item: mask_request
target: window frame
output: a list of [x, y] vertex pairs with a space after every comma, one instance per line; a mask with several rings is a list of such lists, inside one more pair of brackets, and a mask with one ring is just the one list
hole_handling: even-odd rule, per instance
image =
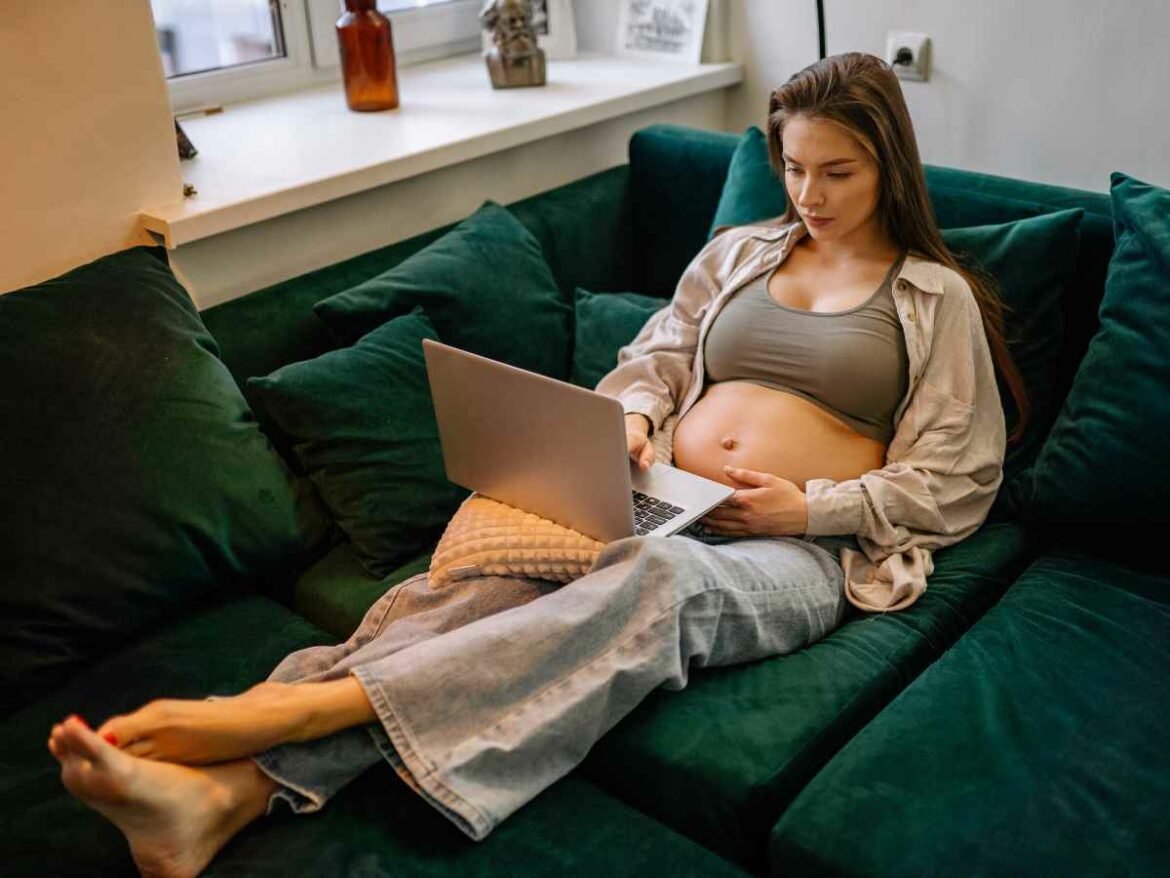
[[[284, 34], [285, 56], [216, 70], [187, 74], [167, 79], [173, 111], [178, 114], [201, 107], [218, 106], [337, 81], [340, 62], [334, 26], [344, 7], [343, 0], [275, 0], [279, 7]], [[396, 60], [399, 67], [450, 55], [477, 50], [480, 46], [478, 16], [479, 0], [455, 0], [441, 5], [388, 13], [393, 25]]]

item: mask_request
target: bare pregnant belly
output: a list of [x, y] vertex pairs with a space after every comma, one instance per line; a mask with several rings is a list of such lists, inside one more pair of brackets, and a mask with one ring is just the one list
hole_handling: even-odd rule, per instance
[[842, 482], [884, 465], [886, 446], [857, 432], [842, 421], [800, 396], [746, 381], [727, 381], [711, 384], [697, 403], [677, 422], [673, 438], [674, 466], [734, 487], [742, 487], [722, 472], [725, 465], [772, 473], [795, 483], [803, 491], [806, 481], [820, 477]]

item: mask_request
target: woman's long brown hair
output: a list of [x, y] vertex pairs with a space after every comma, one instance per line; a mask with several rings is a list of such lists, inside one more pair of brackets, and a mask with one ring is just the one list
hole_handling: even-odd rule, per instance
[[[978, 267], [962, 265], [944, 243], [928, 196], [925, 177], [909, 113], [897, 78], [891, 68], [877, 56], [861, 53], [848, 53], [825, 58], [796, 73], [771, 95], [767, 128], [767, 140], [771, 165], [780, 178], [784, 179], [782, 134], [785, 123], [796, 116], [833, 121], [848, 130], [877, 163], [880, 174], [879, 213], [888, 234], [899, 245], [959, 272], [970, 286], [982, 315], [983, 325], [995, 366], [1010, 392], [1019, 415], [1007, 442], [1012, 445], [1020, 441], [1030, 420], [1031, 407], [1021, 374], [1009, 351], [1004, 332], [1004, 311], [1011, 309], [1002, 302], [990, 275]], [[790, 222], [800, 219], [791, 201], [783, 218]]]

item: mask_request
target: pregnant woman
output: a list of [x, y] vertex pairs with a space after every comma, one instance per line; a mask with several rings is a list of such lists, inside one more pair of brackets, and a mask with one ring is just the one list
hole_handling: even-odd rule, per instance
[[772, 95], [767, 133], [772, 164], [785, 181], [789, 208], [777, 221], [722, 230], [691, 261], [670, 304], [652, 317], [596, 389], [623, 401], [630, 453], [643, 467], [658, 459], [736, 487], [736, 494], [683, 535], [631, 537], [607, 544], [589, 573], [568, 585], [516, 577], [475, 577], [432, 589], [424, 573], [393, 588], [374, 605], [348, 642], [290, 654], [264, 683], [229, 699], [155, 701], [92, 730], [74, 716], [53, 727], [49, 741], [68, 790], [119, 826], [144, 874], [196, 875], [240, 828], [277, 807], [312, 813], [364, 769], [386, 759], [409, 786], [473, 839], [482, 839], [501, 821], [579, 763], [596, 740], [656, 688], [682, 689], [692, 668], [737, 663], [802, 649], [833, 631], [850, 603], [867, 612], [901, 611], [925, 590], [932, 550], [961, 541], [983, 524], [1000, 485], [1007, 435], [996, 380], [997, 367], [1026, 421], [1027, 402], [1004, 342], [999, 302], [987, 281], [961, 269], [943, 243], [933, 217], [910, 121], [895, 74], [875, 56], [851, 54], [828, 58], [798, 73]]

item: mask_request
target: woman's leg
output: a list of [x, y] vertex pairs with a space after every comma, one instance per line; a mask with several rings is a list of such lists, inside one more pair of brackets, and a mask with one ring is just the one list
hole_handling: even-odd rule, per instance
[[579, 763], [596, 740], [655, 688], [683, 689], [690, 668], [734, 663], [791, 652], [820, 639], [840, 623], [845, 607], [842, 568], [826, 550], [796, 537], [702, 541], [683, 536], [628, 538], [608, 544], [589, 574], [534, 601], [375, 659], [372, 651], [351, 667], [377, 713], [382, 731], [371, 732], [402, 778], [473, 838], [483, 839], [495, 825]]
[[[270, 679], [236, 697], [153, 702], [135, 713], [111, 718], [94, 733], [75, 717], [53, 727], [48, 748], [61, 763], [63, 781], [72, 794], [111, 820], [126, 835], [137, 863], [145, 873], [164, 875], [195, 875], [235, 833], [283, 799], [298, 811], [314, 811], [340, 787], [383, 758], [370, 733], [375, 716], [362, 686], [345, 670], [372, 646], [378, 658], [482, 617], [523, 604], [560, 586], [556, 583], [529, 579], [486, 577], [432, 590], [424, 573], [392, 589], [372, 607], [355, 633], [342, 645], [304, 649], [284, 659]], [[206, 762], [231, 759], [197, 769], [173, 761]], [[277, 743], [319, 737], [311, 746]], [[256, 754], [255, 759], [234, 759], [234, 754]]]
[[72, 717], [52, 729], [48, 747], [61, 764], [62, 781], [72, 794], [113, 822], [127, 838], [134, 861], [143, 875], [178, 878], [197, 875], [238, 831], [265, 812], [275, 784], [248, 759], [197, 768], [138, 758], [122, 752], [85, 727], [79, 719]]
[[109, 717], [96, 732], [132, 755], [188, 764], [207, 764], [256, 754], [283, 743], [315, 739], [376, 720], [361, 687], [348, 672], [356, 664], [377, 658], [484, 617], [521, 605], [560, 586], [556, 583], [536, 579], [489, 577], [458, 581], [437, 589], [431, 587], [424, 573], [400, 583], [375, 603], [345, 643], [301, 649], [284, 658], [267, 680], [236, 696], [204, 700], [164, 699], [154, 701], [129, 714]]

